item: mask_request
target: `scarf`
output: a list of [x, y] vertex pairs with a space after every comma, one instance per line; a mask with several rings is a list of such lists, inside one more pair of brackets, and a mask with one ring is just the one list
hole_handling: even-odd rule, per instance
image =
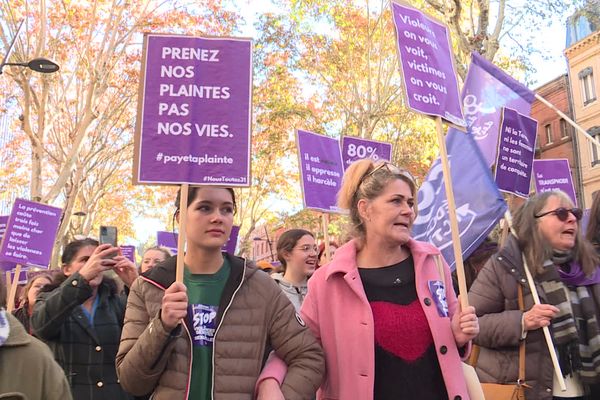
[[[593, 277], [586, 277], [578, 263], [573, 262], [556, 267], [556, 261], [570, 260], [569, 256], [563, 254], [544, 264], [544, 273], [538, 275], [537, 278], [546, 296], [547, 302], [557, 307], [559, 311], [551, 323], [551, 330], [555, 346], [558, 352], [560, 365], [564, 376], [571, 375], [574, 371], [578, 371], [583, 383], [595, 383], [600, 381], [600, 328], [596, 315], [599, 306], [596, 302], [593, 295], [593, 285], [596, 281], [597, 272]], [[586, 284], [582, 282], [591, 282]]]

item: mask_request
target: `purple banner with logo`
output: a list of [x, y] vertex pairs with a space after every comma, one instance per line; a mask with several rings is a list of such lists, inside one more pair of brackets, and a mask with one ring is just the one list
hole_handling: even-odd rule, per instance
[[535, 185], [537, 193], [541, 193], [554, 190], [560, 190], [568, 194], [575, 205], [577, 205], [577, 201], [568, 159], [541, 159], [533, 161], [533, 172]]
[[135, 252], [135, 246], [131, 245], [122, 245], [121, 247], [120, 245], [121, 254], [127, 258], [135, 264], [136, 263]]
[[297, 140], [304, 204], [306, 208], [314, 209], [326, 212], [338, 212], [336, 199], [341, 183], [344, 170], [339, 143], [336, 139], [306, 131], [297, 130]]
[[391, 161], [392, 145], [389, 143], [354, 137], [344, 136], [341, 144], [344, 169], [347, 169], [349, 165], [358, 160], [370, 158], [374, 161], [384, 160], [387, 161]]
[[0, 259], [3, 263], [3, 269], [12, 268], [13, 264], [20, 264], [24, 266], [36, 266], [44, 268], [48, 268], [53, 246], [61, 219], [62, 209], [22, 199], [16, 199], [10, 215], [0, 251]]
[[531, 105], [536, 95], [527, 88], [490, 62], [478, 54], [473, 52], [470, 65], [462, 92], [464, 114], [467, 124], [467, 129], [474, 137], [489, 168], [493, 165], [497, 158], [498, 138], [502, 107], [508, 107], [515, 110], [524, 115], [530, 115]]
[[531, 178], [537, 134], [537, 121], [509, 108], [503, 108], [499, 147], [495, 173], [495, 180], [499, 190], [517, 195], [524, 198], [528, 198], [530, 190]]
[[465, 126], [459, 95], [458, 85], [454, 68], [449, 35], [447, 27], [443, 24], [427, 16], [417, 9], [392, 2], [392, 12], [403, 79], [409, 107], [415, 111], [429, 115], [438, 116], [456, 125]]
[[135, 180], [140, 183], [176, 184], [181, 183], [209, 185], [250, 186], [250, 157], [252, 66], [252, 43], [250, 39], [230, 38], [206, 38], [182, 36], [148, 34], [145, 39], [145, 60], [141, 84], [143, 89], [139, 101], [141, 106], [136, 133]]

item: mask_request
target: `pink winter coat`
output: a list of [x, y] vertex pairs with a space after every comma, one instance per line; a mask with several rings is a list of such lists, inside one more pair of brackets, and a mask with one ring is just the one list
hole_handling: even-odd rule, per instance
[[[361, 282], [356, 261], [356, 245], [353, 240], [338, 249], [332, 262], [316, 271], [309, 281], [308, 292], [301, 309], [301, 316], [317, 338], [321, 341], [326, 359], [327, 375], [316, 397], [321, 400], [331, 399], [346, 400], [372, 400], [374, 387], [375, 353], [374, 324], [372, 312]], [[440, 277], [433, 256], [440, 254], [438, 249], [429, 244], [411, 239], [408, 244], [414, 260], [417, 295], [430, 326], [449, 399], [459, 400], [469, 399], [461, 365], [461, 360], [451, 328], [451, 318], [458, 308], [456, 296], [452, 287], [449, 269], [444, 261], [445, 270], [446, 298], [450, 317], [440, 317], [427, 281], [439, 281]], [[261, 380], [271, 376], [281, 382], [281, 375], [285, 373], [285, 366], [281, 361], [271, 359], [261, 374]]]

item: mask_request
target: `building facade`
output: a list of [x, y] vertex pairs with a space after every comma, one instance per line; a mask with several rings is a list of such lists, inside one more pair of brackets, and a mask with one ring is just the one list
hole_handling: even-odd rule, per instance
[[[582, 203], [582, 193], [581, 174], [577, 150], [578, 144], [574, 128], [555, 111], [536, 99], [532, 104], [531, 111], [531, 117], [538, 121], [536, 159], [568, 159], [578, 203]], [[567, 74], [564, 74], [544, 84], [535, 90], [536, 93], [551, 103], [567, 116], [573, 120], [573, 113], [571, 101], [569, 80]]]
[[[568, 72], [571, 90], [574, 117], [576, 122], [593, 137], [600, 141], [600, 102], [597, 97], [600, 86], [600, 1], [589, 1], [587, 6], [570, 17], [567, 22], [567, 41], [564, 53], [568, 64]], [[600, 147], [596, 146], [581, 133], [577, 131], [578, 153], [581, 169], [581, 178], [583, 189], [583, 201], [582, 206], [587, 208], [591, 206], [593, 193], [600, 191]]]

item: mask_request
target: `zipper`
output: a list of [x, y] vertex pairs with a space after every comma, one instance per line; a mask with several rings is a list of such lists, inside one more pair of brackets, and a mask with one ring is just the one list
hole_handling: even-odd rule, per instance
[[[189, 364], [187, 380], [186, 391], [185, 395], [184, 400], [188, 400], [189, 395], [191, 378], [193, 358], [193, 345], [190, 333], [185, 323], [182, 323], [183, 328], [187, 334], [189, 341]], [[155, 286], [164, 291], [167, 289], [162, 286], [154, 281], [142, 276], [141, 278], [151, 284]]]
[[246, 272], [246, 260], [244, 260], [244, 264], [242, 278], [238, 286], [232, 295], [230, 300], [228, 304], [223, 312], [220, 322], [215, 331], [215, 334], [213, 340], [212, 365], [212, 370], [211, 372], [212, 376], [211, 399], [215, 400], [214, 399], [215, 381], [215, 345], [217, 341], [217, 336], [220, 328], [222, 324], [225, 319], [226, 314], [230, 307], [236, 295], [240, 289], [244, 281], [245, 276]]

